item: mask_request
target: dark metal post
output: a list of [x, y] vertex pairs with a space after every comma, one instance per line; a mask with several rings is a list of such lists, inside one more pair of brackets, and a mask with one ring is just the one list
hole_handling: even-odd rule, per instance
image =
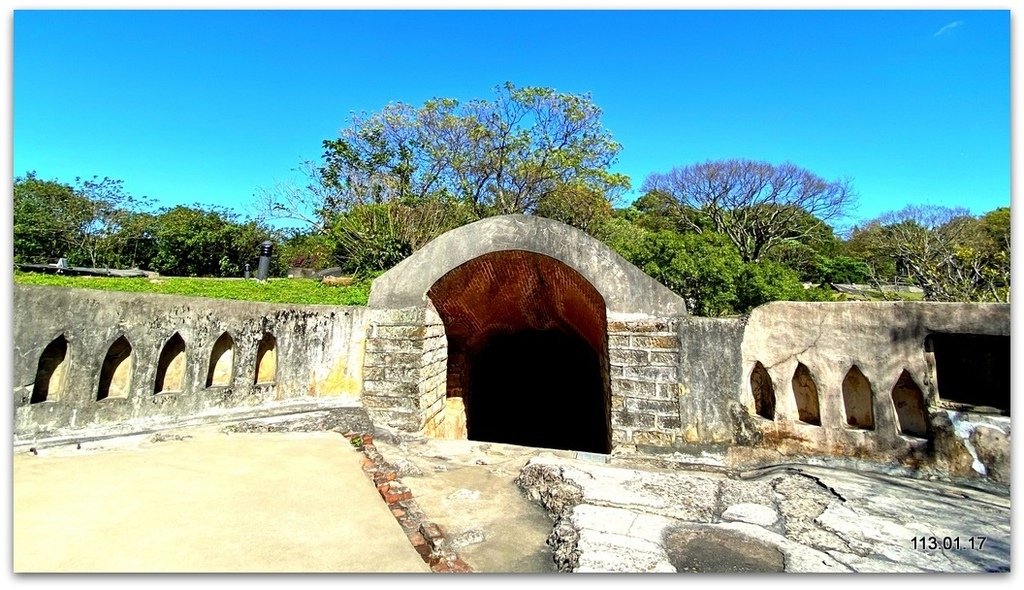
[[260, 256], [258, 265], [257, 278], [260, 281], [266, 281], [268, 272], [269, 272], [270, 258], [272, 254], [273, 246], [273, 242], [269, 241], [266, 241], [261, 244]]

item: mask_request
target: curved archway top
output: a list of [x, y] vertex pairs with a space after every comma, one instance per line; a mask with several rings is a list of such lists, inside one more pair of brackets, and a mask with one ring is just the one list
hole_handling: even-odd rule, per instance
[[606, 245], [574, 227], [542, 217], [514, 214], [487, 218], [446, 232], [373, 281], [369, 298], [369, 307], [397, 309], [424, 305], [431, 286], [448, 272], [482, 255], [503, 250], [519, 250], [546, 255], [568, 265], [589, 281], [602, 296], [609, 312], [670, 316], [686, 315], [686, 305], [683, 299], [627, 261]]

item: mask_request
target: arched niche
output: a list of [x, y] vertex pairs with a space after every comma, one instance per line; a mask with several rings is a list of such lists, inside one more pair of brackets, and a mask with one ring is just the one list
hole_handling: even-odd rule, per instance
[[102, 400], [110, 398], [127, 398], [130, 390], [133, 366], [133, 350], [131, 344], [125, 336], [121, 336], [111, 344], [102, 364], [97, 395], [97, 400]]
[[258, 345], [257, 349], [255, 379], [255, 384], [266, 384], [275, 382], [277, 369], [277, 348], [276, 339], [271, 333], [264, 333]]
[[751, 372], [749, 381], [754, 401], [754, 410], [757, 415], [770, 420], [774, 420], [775, 416], [775, 406], [776, 402], [774, 386], [771, 379], [770, 375], [760, 361], [756, 361], [754, 366]]
[[903, 370], [891, 393], [893, 404], [899, 427], [901, 433], [910, 436], [925, 438], [928, 434], [928, 417], [923, 392], [907, 370]]
[[805, 423], [813, 425], [821, 425], [820, 410], [818, 387], [808, 367], [802, 363], [798, 363], [792, 379], [792, 387], [799, 420]]
[[184, 340], [177, 331], [167, 342], [163, 348], [158, 359], [156, 378], [154, 388], [154, 394], [167, 393], [183, 391], [186, 366], [186, 348]]
[[842, 383], [842, 393], [847, 425], [854, 428], [869, 430], [874, 430], [873, 393], [870, 382], [862, 372], [857, 365], [853, 365], [846, 374]]
[[68, 343], [63, 333], [48, 344], [40, 356], [37, 368], [31, 399], [32, 404], [50, 401], [57, 401], [63, 392], [69, 366], [68, 349]]
[[234, 374], [234, 365], [235, 343], [229, 332], [224, 332], [216, 341], [211, 352], [205, 384], [206, 387], [225, 387], [230, 385]]

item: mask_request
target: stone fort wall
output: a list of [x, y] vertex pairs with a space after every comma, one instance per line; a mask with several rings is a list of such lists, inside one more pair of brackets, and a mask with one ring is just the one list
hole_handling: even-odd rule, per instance
[[[957, 475], [1009, 481], [1009, 305], [899, 303], [774, 303], [758, 308], [747, 318], [726, 319], [610, 313], [607, 320], [608, 424], [612, 453], [703, 455], [709, 452], [739, 464], [770, 463], [788, 456], [837, 457], [916, 467], [931, 465]], [[378, 424], [445, 437], [466, 437], [464, 408], [447, 388], [447, 343], [444, 324], [430, 308], [388, 310], [354, 307], [294, 306], [16, 285], [14, 291], [14, 351], [12, 367], [15, 441], [145, 430], [187, 422], [342, 407], [365, 412]]]
[[363, 359], [368, 310], [360, 307], [292, 306], [173, 296], [14, 285], [13, 360], [14, 433], [17, 440], [76, 435], [89, 432], [133, 432], [193, 420], [213, 420], [219, 417], [281, 413], [314, 407], [359, 407], [363, 386]]

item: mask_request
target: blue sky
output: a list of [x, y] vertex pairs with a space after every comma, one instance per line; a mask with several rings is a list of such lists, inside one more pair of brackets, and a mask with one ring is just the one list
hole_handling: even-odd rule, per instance
[[604, 112], [603, 124], [623, 146], [616, 171], [629, 175], [638, 190], [647, 174], [703, 160], [735, 157], [795, 163], [830, 179], [850, 176], [861, 200], [853, 218], [866, 219], [913, 202], [967, 207], [975, 214], [1010, 204], [1010, 20], [1008, 11], [785, 11], [291, 12], [74, 12], [18, 10], [14, 15], [13, 172], [63, 180], [95, 175], [121, 178], [131, 193], [156, 198], [161, 205], [201, 203], [223, 205], [249, 214], [255, 190], [289, 179], [300, 160], [319, 157], [322, 140], [336, 135], [354, 111], [376, 111], [392, 100], [418, 105], [431, 97], [490, 98], [494, 86], [505, 81], [591, 95]]

